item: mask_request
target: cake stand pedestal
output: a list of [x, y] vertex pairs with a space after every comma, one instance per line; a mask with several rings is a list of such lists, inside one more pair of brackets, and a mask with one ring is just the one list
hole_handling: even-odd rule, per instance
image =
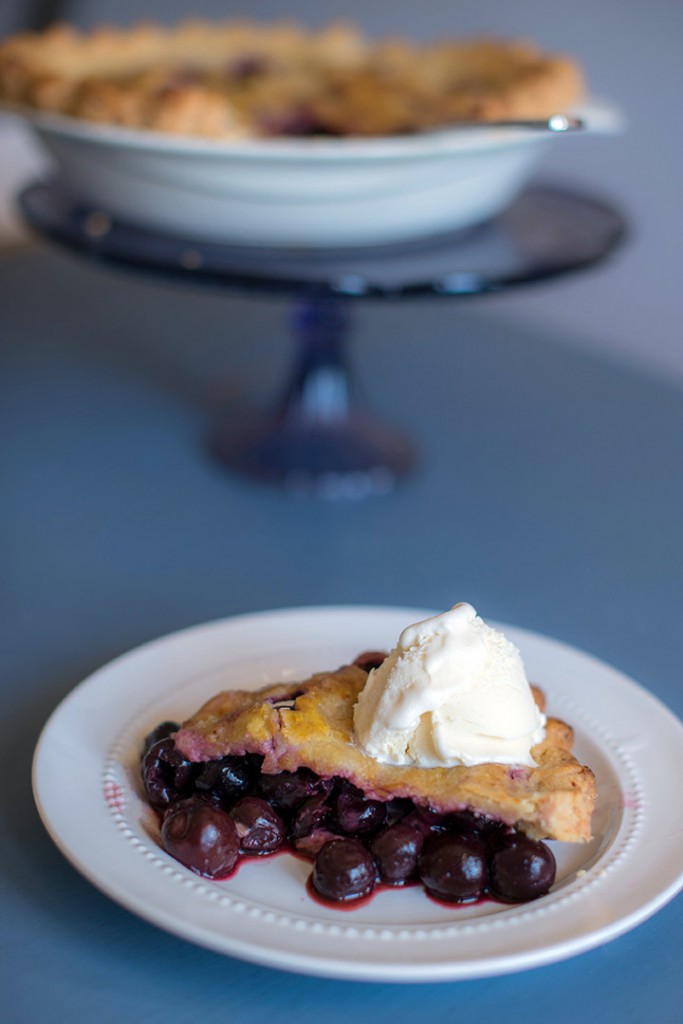
[[329, 497], [359, 497], [389, 491], [416, 463], [414, 444], [375, 419], [358, 399], [348, 353], [352, 305], [364, 298], [398, 299], [437, 296], [462, 299], [538, 282], [588, 267], [608, 256], [625, 236], [624, 220], [610, 204], [565, 188], [532, 184], [502, 215], [472, 230], [451, 233], [402, 245], [322, 250], [252, 248], [175, 238], [120, 221], [108, 212], [73, 199], [59, 180], [29, 186], [19, 198], [25, 220], [42, 235], [96, 261], [200, 286], [284, 295], [294, 300], [290, 329], [296, 349], [288, 381], [270, 413], [246, 418], [227, 415], [213, 430], [208, 441], [212, 454], [233, 471], [291, 490]]

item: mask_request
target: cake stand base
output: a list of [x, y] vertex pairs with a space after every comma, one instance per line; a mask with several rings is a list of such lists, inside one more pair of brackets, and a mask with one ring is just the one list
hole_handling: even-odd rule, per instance
[[295, 311], [293, 327], [298, 350], [292, 376], [277, 409], [268, 415], [245, 417], [227, 416], [214, 430], [209, 443], [210, 452], [231, 469], [247, 477], [280, 486], [292, 493], [307, 494], [328, 498], [357, 498], [386, 493], [416, 464], [415, 447], [397, 432], [373, 419], [355, 400], [356, 389], [346, 360], [346, 342], [349, 324], [349, 311], [346, 303], [326, 296], [302, 302]]

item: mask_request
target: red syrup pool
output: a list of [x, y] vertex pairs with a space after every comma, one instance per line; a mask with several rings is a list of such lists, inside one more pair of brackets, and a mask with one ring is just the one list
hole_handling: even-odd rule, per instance
[[381, 883], [376, 884], [372, 891], [366, 895], [359, 897], [342, 901], [327, 899], [317, 892], [313, 884], [313, 873], [311, 872], [306, 880], [305, 885], [308, 896], [315, 902], [324, 907], [342, 911], [351, 911], [365, 907], [371, 903], [380, 892], [419, 887], [421, 883], [417, 879], [401, 886], [393, 886]]
[[351, 911], [366, 907], [382, 892], [406, 890], [412, 888], [421, 888], [425, 897], [435, 904], [449, 911], [454, 911], [475, 906], [494, 904], [502, 907], [511, 905], [487, 895], [466, 901], [447, 901], [435, 897], [426, 891], [418, 878], [402, 885], [392, 885], [381, 883], [376, 884], [372, 891], [366, 895], [361, 897], [344, 901], [335, 901], [326, 899], [317, 892], [313, 885], [313, 876], [311, 871], [305, 883], [306, 892], [311, 899], [322, 907], [340, 911]]
[[[257, 855], [251, 855], [241, 854], [231, 872], [207, 879], [211, 881], [224, 882], [236, 877], [241, 867], [251, 862], [258, 861], [267, 861], [272, 860], [287, 854], [292, 854], [294, 851], [285, 846], [277, 850], [269, 853]], [[192, 872], [201, 877], [208, 877], [199, 875], [197, 872]]]
[[424, 894], [430, 901], [444, 909], [451, 911], [463, 908], [491, 904], [501, 906], [508, 906], [510, 905], [487, 894], [473, 899], [458, 902], [454, 901], [447, 901], [434, 896], [425, 889]]

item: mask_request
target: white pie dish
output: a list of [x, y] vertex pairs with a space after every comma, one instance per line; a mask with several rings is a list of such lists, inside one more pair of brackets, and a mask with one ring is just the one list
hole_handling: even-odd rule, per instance
[[[525, 184], [549, 145], [573, 145], [567, 137], [558, 142], [555, 133], [516, 128], [455, 128], [390, 138], [303, 138], [218, 142], [89, 123], [81, 120], [23, 109], [21, 113], [56, 163], [71, 195], [123, 219], [164, 233], [201, 240], [259, 246], [322, 247], [394, 243], [468, 227], [491, 218], [504, 209]], [[618, 130], [620, 116], [610, 104], [595, 101], [575, 110], [591, 133]]]

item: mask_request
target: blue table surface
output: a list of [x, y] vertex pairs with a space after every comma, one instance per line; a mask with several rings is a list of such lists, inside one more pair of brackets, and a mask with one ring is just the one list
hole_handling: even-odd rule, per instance
[[[227, 476], [202, 450], [208, 422], [223, 402], [266, 401], [277, 391], [289, 359], [282, 302], [190, 292], [97, 269], [37, 246], [4, 257], [0, 265], [0, 429], [2, 573], [2, 800], [0, 922], [2, 1018], [6, 1023], [62, 1020], [155, 1022], [370, 1021], [379, 1016], [401, 1024], [427, 1013], [432, 1022], [549, 1019], [556, 1024], [583, 1019], [608, 1022], [681, 1021], [683, 961], [681, 897], [630, 933], [594, 951], [552, 966], [502, 978], [438, 985], [395, 986], [332, 981], [285, 974], [210, 953], [154, 928], [109, 901], [72, 869], [53, 846], [38, 819], [29, 788], [32, 750], [43, 723], [61, 698], [95, 667], [145, 640], [190, 624], [250, 610], [327, 603], [445, 607], [469, 599], [484, 616], [547, 633], [595, 654], [631, 675], [682, 715], [682, 611], [683, 404], [680, 384], [630, 369], [574, 344], [570, 331], [546, 333], [510, 315], [503, 298], [459, 304], [443, 300], [358, 306], [353, 358], [369, 404], [418, 440], [423, 452], [420, 470], [393, 494], [359, 503], [327, 503], [286, 496]], [[575, 286], [569, 281], [550, 286], [569, 299]]]

